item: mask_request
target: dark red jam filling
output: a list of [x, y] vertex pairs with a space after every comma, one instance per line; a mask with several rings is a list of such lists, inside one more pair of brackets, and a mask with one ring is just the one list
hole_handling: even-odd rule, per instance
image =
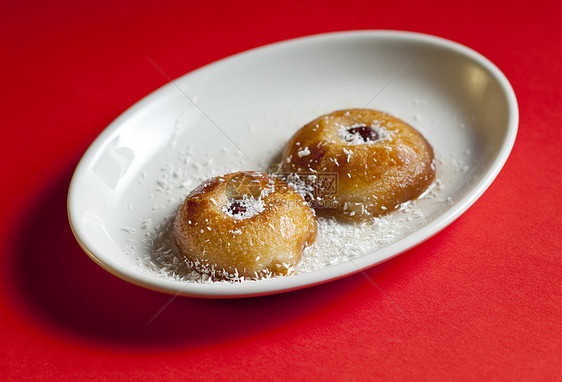
[[378, 139], [378, 134], [376, 130], [369, 126], [356, 126], [347, 129], [347, 132], [354, 135], [360, 136], [364, 142], [368, 142], [375, 141]]
[[247, 210], [247, 208], [245, 206], [241, 205], [239, 201], [233, 201], [228, 207], [228, 212], [233, 215], [239, 215], [244, 214]]

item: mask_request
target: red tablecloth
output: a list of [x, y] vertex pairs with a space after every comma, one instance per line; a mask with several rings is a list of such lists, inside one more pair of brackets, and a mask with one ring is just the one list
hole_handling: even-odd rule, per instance
[[[4, 3], [0, 15], [0, 76], [2, 204], [0, 211], [0, 356], [1, 374], [12, 380], [125, 380], [129, 379], [182, 380], [562, 380], [561, 183], [562, 30], [557, 2], [471, 1], [460, 5], [445, 1], [329, 1], [313, 3], [298, 1], [249, 2], [207, 1], [61, 1]], [[66, 197], [70, 176], [82, 153], [99, 133], [126, 108], [167, 81], [147, 57], [174, 78], [210, 62], [264, 44], [304, 35], [351, 29], [392, 29], [424, 32], [460, 42], [485, 55], [505, 73], [516, 91], [520, 108], [520, 129], [514, 149], [503, 171], [482, 198], [451, 226], [414, 249], [366, 272], [379, 289], [359, 274], [333, 283], [281, 295], [239, 300], [174, 299], [153, 321], [149, 321], [171, 298], [127, 283], [105, 272], [83, 253], [71, 234], [66, 215]]]

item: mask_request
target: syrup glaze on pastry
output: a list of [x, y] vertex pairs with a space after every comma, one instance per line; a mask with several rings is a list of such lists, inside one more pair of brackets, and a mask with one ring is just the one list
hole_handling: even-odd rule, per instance
[[359, 221], [371, 218], [388, 212], [395, 209], [405, 202], [421, 195], [433, 181], [435, 177], [434, 155], [432, 147], [421, 134], [405, 122], [389, 114], [380, 111], [364, 109], [351, 109], [332, 112], [315, 119], [298, 130], [286, 145], [282, 155], [281, 169], [284, 173], [297, 174], [302, 178], [313, 177], [312, 206], [324, 214], [332, 215], [344, 220]]
[[288, 273], [299, 261], [304, 250], [315, 241], [317, 233], [317, 226], [314, 212], [300, 195], [290, 188], [284, 181], [266, 174], [255, 172], [237, 172], [207, 180], [189, 194], [177, 213], [174, 225], [174, 236], [176, 245], [180, 253], [197, 269], [252, 278], [259, 278], [268, 274], [276, 275]]

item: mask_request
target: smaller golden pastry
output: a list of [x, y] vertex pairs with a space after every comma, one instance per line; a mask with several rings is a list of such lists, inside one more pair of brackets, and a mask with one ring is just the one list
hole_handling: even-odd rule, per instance
[[237, 172], [206, 180], [189, 194], [178, 211], [174, 224], [174, 240], [179, 251], [197, 270], [215, 272], [226, 279], [228, 275], [256, 279], [268, 275], [278, 275], [287, 274], [300, 261], [303, 251], [315, 241], [317, 233], [316, 215], [303, 198], [280, 179], [263, 173], [255, 172]]
[[318, 211], [347, 221], [361, 221], [383, 214], [395, 209], [405, 202], [421, 195], [433, 181], [435, 177], [434, 153], [432, 147], [420, 133], [405, 122], [387, 113], [375, 110], [363, 109], [348, 109], [321, 116], [307, 124], [297, 131], [284, 148], [282, 156], [281, 170], [287, 174], [296, 174], [303, 178], [314, 179], [308, 184], [312, 189], [311, 204]]

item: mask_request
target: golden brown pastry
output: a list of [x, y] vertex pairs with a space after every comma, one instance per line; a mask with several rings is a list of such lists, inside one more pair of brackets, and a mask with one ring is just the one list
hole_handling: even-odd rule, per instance
[[266, 174], [255, 172], [238, 172], [207, 180], [189, 194], [177, 214], [174, 224], [174, 239], [179, 250], [197, 269], [209, 271], [216, 271], [220, 274], [258, 278], [268, 274], [285, 274], [299, 262], [303, 250], [315, 241], [317, 233], [317, 226], [314, 212], [300, 195], [290, 188], [284, 181]]
[[422, 194], [435, 178], [434, 152], [431, 146], [422, 135], [404, 121], [380, 111], [363, 109], [350, 109], [338, 111], [319, 117], [298, 130], [285, 147], [282, 156], [281, 170], [286, 173], [296, 173], [302, 178], [313, 179], [312, 206], [323, 212], [345, 220], [357, 221], [367, 219], [393, 210], [401, 204]]

